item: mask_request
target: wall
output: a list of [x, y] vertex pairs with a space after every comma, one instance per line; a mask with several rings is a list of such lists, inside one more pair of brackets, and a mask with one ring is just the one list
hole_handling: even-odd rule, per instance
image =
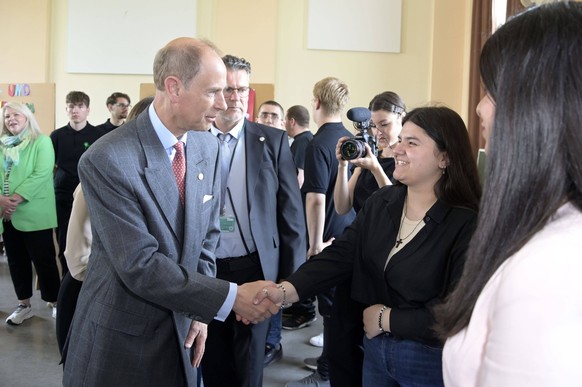
[[[277, 50], [276, 96], [284, 106], [300, 103], [309, 107], [314, 83], [327, 76], [335, 76], [346, 82], [350, 88], [350, 99], [349, 106], [367, 106], [373, 96], [385, 90], [392, 90], [400, 94], [408, 105], [414, 106], [429, 99], [430, 71], [431, 12], [433, 2], [425, 0], [408, 0], [403, 2], [401, 54], [383, 53], [310, 50], [306, 49], [306, 18], [307, 10], [305, 1], [283, 0], [279, 12], [279, 32]], [[350, 23], [365, 22], [365, 17], [358, 20], [346, 20], [337, 22]]]
[[50, 14], [51, 0], [0, 0], [0, 26], [2, 33], [2, 51], [0, 55], [0, 83], [43, 83], [48, 82], [49, 61]]
[[[154, 82], [152, 76], [133, 75], [87, 74], [72, 74], [66, 72], [68, 6], [66, 0], [52, 0], [51, 25], [50, 74], [48, 81], [56, 83], [56, 126], [59, 127], [67, 124], [68, 120], [65, 110], [65, 98], [68, 91], [77, 90], [86, 92], [91, 98], [89, 122], [95, 125], [103, 123], [110, 115], [105, 104], [107, 97], [112, 93], [118, 91], [127, 93], [135, 104], [139, 99], [139, 89], [140, 83]], [[123, 28], [112, 29], [104, 22], [105, 33], [111, 34], [111, 38], [115, 40], [115, 34], [123, 34]], [[116, 58], [112, 57], [111, 60], [123, 60], [123, 58]], [[128, 47], [128, 55], [131, 55], [131, 47]], [[148, 29], [155, 26], [143, 26]], [[103, 53], [104, 57], [108, 55], [107, 51]]]
[[[253, 65], [252, 83], [274, 83], [275, 97], [285, 108], [295, 104], [310, 106], [311, 92], [314, 83], [325, 76], [336, 76], [347, 82], [351, 90], [350, 106], [366, 106], [373, 95], [385, 90], [393, 90], [400, 93], [410, 108], [435, 100], [448, 105], [465, 116], [470, 10], [465, 0], [407, 0], [403, 2], [402, 27], [402, 52], [398, 54], [310, 50], [306, 49], [306, 34], [307, 0], [198, 0], [198, 36], [212, 39], [223, 51], [247, 58]], [[11, 36], [0, 61], [0, 82], [56, 82], [56, 127], [67, 123], [64, 105], [65, 95], [71, 90], [83, 90], [91, 96], [90, 122], [97, 125], [109, 117], [104, 100], [113, 91], [127, 92], [135, 103], [139, 97], [140, 83], [152, 83], [151, 76], [88, 74], [69, 74], [65, 72], [67, 41], [67, 0], [22, 0], [14, 5], [7, 0], [0, 0], [0, 20], [3, 26], [8, 25]], [[17, 22], [23, 3], [27, 4], [26, 22]], [[25, 60], [27, 67], [9, 59], [22, 57], [34, 54], [34, 58]], [[344, 23], [365, 23], [365, 17], [353, 20], [337, 21]], [[121, 28], [112, 32], [112, 38], [124, 32]]]
[[469, 70], [469, 62], [471, 23], [471, 2], [467, 2], [455, 0], [437, 0], [435, 4], [434, 17], [433, 54], [431, 92], [431, 99], [436, 102], [443, 102], [458, 112], [466, 120], [467, 115]]

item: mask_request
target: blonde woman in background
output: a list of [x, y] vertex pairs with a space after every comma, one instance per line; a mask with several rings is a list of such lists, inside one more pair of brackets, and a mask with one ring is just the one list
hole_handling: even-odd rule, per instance
[[53, 184], [54, 152], [50, 138], [42, 133], [32, 112], [26, 105], [9, 101], [2, 109], [3, 122], [0, 137], [0, 154], [2, 162], [0, 209], [2, 220], [0, 224], [0, 232], [3, 236], [10, 273], [18, 301], [18, 305], [14, 312], [7, 317], [6, 322], [11, 325], [20, 325], [23, 321], [32, 317], [31, 298], [33, 294], [33, 263], [37, 274], [42, 298], [53, 307], [53, 317], [56, 317], [56, 304], [60, 281], [53, 238], [53, 228], [57, 226], [55, 196]]

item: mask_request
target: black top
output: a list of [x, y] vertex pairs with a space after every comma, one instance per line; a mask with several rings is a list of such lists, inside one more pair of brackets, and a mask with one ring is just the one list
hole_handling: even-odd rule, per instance
[[338, 161], [336, 157], [336, 146], [339, 138], [346, 136], [353, 137], [353, 135], [344, 127], [342, 123], [326, 123], [319, 128], [313, 139], [308, 145], [306, 149], [304, 175], [304, 182], [301, 190], [304, 201], [307, 193], [311, 192], [325, 194], [326, 199], [325, 218], [323, 237], [324, 242], [333, 237], [337, 237], [341, 235], [347, 226], [349, 226], [355, 217], [355, 212], [352, 210], [345, 215], [340, 215], [335, 211], [334, 200], [334, 189], [336, 181], [338, 168]]
[[[354, 189], [353, 198], [353, 208], [357, 214], [363, 206], [366, 200], [376, 191], [380, 188], [373, 174], [370, 170], [362, 168]], [[395, 162], [393, 157], [383, 158], [378, 157], [378, 161], [384, 172], [391, 181], [393, 180], [393, 174], [395, 167]]]
[[390, 321], [390, 332], [397, 337], [414, 340], [431, 345], [442, 346], [432, 329], [434, 322], [432, 308], [443, 300], [452, 290], [462, 273], [466, 250], [476, 225], [477, 213], [468, 209], [450, 206], [439, 200], [431, 207], [424, 218], [425, 225], [412, 240], [393, 256], [384, 270], [386, 260], [395, 243], [401, 219], [407, 187], [403, 185], [383, 187], [369, 198], [351, 226], [325, 250], [302, 265], [299, 270], [288, 278], [302, 299], [318, 293], [352, 277], [352, 298], [366, 305], [383, 304], [391, 308]]
[[106, 119], [108, 120], [102, 124], [97, 126], [97, 128], [101, 130], [105, 133], [111, 132], [113, 130], [121, 126], [115, 126], [115, 125], [111, 123], [110, 119]]
[[311, 131], [307, 131], [300, 133], [294, 137], [294, 141], [291, 145], [291, 151], [295, 164], [298, 169], [304, 169], [305, 159], [305, 154], [307, 146], [314, 136]]
[[79, 160], [83, 153], [98, 139], [106, 132], [88, 123], [83, 129], [78, 131], [73, 129], [69, 124], [52, 132], [50, 136], [53, 144], [55, 155], [55, 163], [57, 167], [54, 176], [55, 193], [73, 193], [76, 187], [79, 183], [79, 179], [77, 169]]

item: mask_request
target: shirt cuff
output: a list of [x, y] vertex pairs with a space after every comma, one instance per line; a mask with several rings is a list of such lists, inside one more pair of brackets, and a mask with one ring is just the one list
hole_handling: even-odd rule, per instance
[[236, 298], [238, 286], [234, 283], [229, 283], [229, 291], [226, 299], [222, 306], [219, 310], [215, 318], [215, 320], [221, 321], [225, 321], [229, 314], [232, 310]]

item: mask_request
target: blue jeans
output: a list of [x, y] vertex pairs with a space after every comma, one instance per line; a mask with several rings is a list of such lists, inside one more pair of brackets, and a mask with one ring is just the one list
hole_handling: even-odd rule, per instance
[[274, 347], [281, 342], [282, 318], [282, 311], [279, 311], [278, 313], [272, 316], [270, 321], [269, 330], [267, 334], [266, 343]]
[[416, 341], [396, 338], [389, 334], [382, 334], [370, 339], [364, 338], [363, 387], [423, 387], [444, 386], [442, 374], [442, 348], [429, 346]]

